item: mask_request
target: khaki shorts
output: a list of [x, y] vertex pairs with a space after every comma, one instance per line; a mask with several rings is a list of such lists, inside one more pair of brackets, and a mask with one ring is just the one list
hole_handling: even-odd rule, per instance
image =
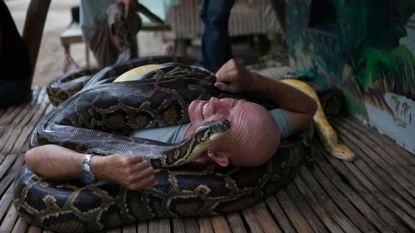
[[[108, 8], [107, 13], [107, 18], [105, 21], [98, 25], [97, 31], [90, 41], [89, 46], [94, 55], [100, 69], [105, 67], [116, 63], [121, 50], [121, 45], [114, 42], [121, 40], [117, 38], [118, 34], [113, 35], [113, 33], [111, 30], [113, 23], [114, 25], [117, 4], [113, 4]], [[137, 20], [135, 18], [134, 20], [129, 17], [128, 27], [131, 32], [136, 35], [142, 24], [136, 24]], [[139, 17], [137, 14], [135, 17]]]

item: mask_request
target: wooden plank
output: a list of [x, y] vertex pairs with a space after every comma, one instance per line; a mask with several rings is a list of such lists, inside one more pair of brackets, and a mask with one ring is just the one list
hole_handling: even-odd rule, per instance
[[19, 114], [20, 110], [20, 106], [12, 106], [8, 108], [7, 107], [6, 113], [0, 119], [0, 125], [10, 125], [18, 114]]
[[[21, 125], [32, 125], [30, 124], [31, 122], [33, 126], [34, 125], [31, 121], [36, 112], [36, 110], [40, 107], [41, 103], [37, 103], [37, 101], [41, 101], [45, 103], [42, 104], [47, 104], [47, 101], [43, 101], [44, 96], [43, 92], [41, 88], [36, 88], [38, 89], [35, 89], [37, 93], [33, 100], [27, 107], [28, 108], [27, 112], [24, 116], [19, 123]], [[43, 90], [45, 90], [44, 87]], [[37, 119], [36, 122], [37, 124]]]
[[2, 194], [2, 196], [0, 200], [0, 219], [4, 219], [3, 218], [6, 214], [9, 209], [10, 205], [12, 204], [13, 198], [12, 192], [13, 190], [11, 185], [3, 196]]
[[252, 208], [248, 208], [248, 209], [242, 211], [246, 221], [249, 226], [250, 230], [250, 232], [257, 233], [262, 233], [264, 232], [262, 228], [255, 215], [255, 213], [253, 209]]
[[22, 156], [18, 156], [13, 166], [4, 178], [1, 179], [0, 184], [0, 194], [3, 194], [5, 191], [13, 181], [16, 175], [16, 173], [22, 166], [24, 162], [24, 157]]
[[159, 223], [158, 219], [151, 219], [153, 220], [149, 220], [148, 223], [148, 231], [152, 233], [155, 232], [159, 232]]
[[163, 218], [159, 220], [159, 232], [162, 233], [170, 233], [171, 231], [170, 223], [170, 219], [166, 218]]
[[[353, 125], [346, 125], [346, 123], [342, 123], [337, 120], [337, 125], [343, 132], [346, 138], [347, 138], [357, 145], [366, 153], [373, 160], [383, 169], [388, 172], [390, 176], [396, 177], [400, 174], [403, 178], [415, 176], [415, 166], [408, 166], [408, 161], [401, 156], [395, 155], [396, 156], [391, 156], [390, 152], [394, 151], [391, 146], [380, 146], [379, 137], [376, 138], [379, 140], [374, 140], [373, 137], [366, 137], [360, 133], [362, 127], [357, 127]], [[398, 171], [392, 168], [400, 168]], [[411, 169], [401, 169], [403, 168], [413, 168]], [[412, 179], [408, 181], [412, 183]], [[362, 146], [363, 143], [366, 146]], [[414, 185], [409, 185], [412, 187]]]
[[122, 232], [125, 233], [136, 233], [137, 231], [137, 226], [135, 222], [134, 224], [130, 224], [126, 226], [123, 226]]
[[[1, 180], [3, 178], [5, 174], [9, 169], [12, 165], [17, 157], [17, 154], [13, 153], [8, 155], [7, 155], [3, 162], [0, 165], [0, 176]], [[0, 184], [3, 185], [5, 184]], [[2, 189], [1, 187], [0, 190]], [[8, 185], [7, 183], [6, 185]]]
[[383, 156], [387, 156], [396, 162], [403, 168], [409, 172], [413, 175], [415, 175], [415, 155], [406, 150], [400, 146], [394, 141], [388, 137], [380, 134], [374, 129], [361, 124], [358, 120], [351, 117], [345, 117], [337, 120], [333, 119], [336, 124], [343, 127], [346, 131], [350, 131], [348, 127], [352, 127], [355, 135], [359, 138], [359, 135], [363, 134], [367, 135], [368, 134], [372, 135], [369, 137], [363, 137], [366, 139], [370, 139], [378, 145], [375, 147], [380, 147], [380, 150], [376, 150], [383, 152]]
[[41, 233], [42, 231], [42, 229], [36, 226], [30, 226], [30, 227], [27, 233]]
[[[295, 210], [295, 214], [296, 218], [299, 218], [299, 216], [296, 212], [299, 211], [303, 217], [301, 220], [305, 219], [304, 220], [309, 223], [306, 225], [312, 228], [314, 232], [328, 232], [324, 225], [313, 210], [309, 205], [293, 182], [287, 185], [285, 189], [294, 203], [295, 208], [290, 206], [290, 210]], [[305, 232], [307, 230], [303, 230], [303, 221], [299, 221], [293, 218], [289, 215], [287, 209], [286, 212], [297, 231], [301, 232]], [[286, 206], [280, 205], [285, 209]]]
[[[329, 169], [333, 170], [327, 166], [327, 163], [320, 163], [322, 159], [317, 162], [313, 169], [312, 173], [316, 180], [317, 180], [330, 196], [333, 200], [341, 209], [347, 216], [348, 219], [358, 226], [361, 231], [366, 232], [375, 232], [375, 230], [371, 224], [361, 215], [350, 202], [347, 198], [349, 196], [356, 197], [351, 195], [349, 190], [345, 192], [343, 187], [339, 187], [338, 186], [336, 190], [336, 184], [337, 183], [342, 183], [339, 179], [335, 179], [336, 183], [330, 182], [333, 177], [329, 171], [327, 176], [321, 170], [325, 171]], [[314, 157], [321, 157], [321, 154], [319, 154]], [[370, 212], [374, 212], [371, 208]]]
[[3, 220], [0, 226], [0, 232], [11, 232], [13, 228], [14, 224], [16, 221], [18, 217], [18, 216], [17, 212], [13, 205], [11, 205], [7, 214]]
[[182, 218], [173, 218], [172, 221], [173, 228], [173, 232], [185, 232], [185, 228], [184, 223]]
[[269, 232], [278, 233], [282, 232], [272, 217], [271, 213], [268, 211], [267, 207], [264, 202], [261, 202], [252, 207], [252, 208], [256, 218], [262, 228], [264, 232]]
[[[302, 206], [300, 207], [303, 208], [305, 207], [301, 205], [297, 205], [298, 203], [293, 202], [293, 201], [289, 196], [287, 193], [286, 188], [279, 191], [275, 194], [276, 199], [277, 199], [281, 206], [284, 210], [291, 222], [294, 227], [298, 232], [307, 233], [318, 232], [313, 230], [309, 224], [309, 223], [302, 214], [298, 208], [298, 206]], [[321, 232], [326, 232], [324, 228]], [[306, 202], [305, 205], [307, 205]]]
[[19, 111], [13, 119], [11, 123], [13, 125], [25, 125], [24, 121], [22, 120], [26, 118], [33, 106], [30, 102], [29, 102], [22, 105], [17, 106], [16, 109], [19, 109]]
[[[355, 148], [354, 150], [358, 151], [362, 160], [366, 160], [366, 155], [370, 156], [373, 160], [377, 161], [377, 164], [381, 164], [381, 168], [372, 169], [370, 172], [365, 172], [368, 179], [373, 183], [372, 190], [379, 190], [386, 197], [390, 199], [410, 216], [415, 216], [415, 209], [410, 205], [415, 205], [415, 199], [411, 197], [415, 196], [415, 190], [412, 183], [408, 181], [408, 179], [413, 181], [415, 177], [410, 174], [411, 173], [403, 172], [399, 173], [400, 167], [398, 164], [389, 165], [382, 163], [377, 155], [385, 154], [381, 151], [375, 153], [370, 146], [362, 143], [368, 141], [361, 138], [360, 140], [349, 133], [345, 131], [340, 134], [346, 136], [343, 141], [347, 142], [349, 140], [355, 144], [360, 148]], [[356, 163], [356, 165], [361, 166], [360, 170], [365, 171], [369, 171], [365, 164], [369, 167], [373, 164], [371, 160], [366, 163]], [[408, 225], [409, 224], [415, 227], [415, 221], [408, 219]], [[390, 208], [397, 209], [392, 206], [385, 204]], [[411, 196], [406, 193], [406, 191], [412, 194]], [[400, 197], [405, 196], [405, 201]], [[391, 185], [392, 189], [388, 186]]]
[[[4, 132], [5, 134], [6, 128], [8, 126], [3, 125], [0, 125], [0, 141], [3, 137]], [[1, 145], [0, 143], [0, 150], [1, 150], [4, 144], [3, 142]]]
[[[333, 167], [322, 157], [323, 153], [326, 153], [321, 144], [314, 144], [315, 152], [316, 167], [320, 167], [322, 171], [343, 194], [344, 192], [344, 196], [348, 198], [360, 212], [362, 212], [365, 217], [368, 218], [368, 221], [375, 225], [376, 229], [380, 229], [383, 231], [392, 231], [392, 229], [384, 219], [378, 214], [376, 210], [372, 208], [358, 192], [354, 189], [352, 185], [348, 185], [348, 181], [347, 183], [343, 181], [343, 176], [335, 171]], [[336, 168], [340, 170], [344, 170], [340, 167]], [[336, 158], [331, 158], [334, 160]], [[355, 216], [358, 218], [360, 216]]]
[[333, 213], [326, 213], [322, 205], [325, 201], [329, 201], [328, 200], [327, 196], [326, 198], [323, 193], [317, 193], [317, 195], [313, 195], [311, 191], [307, 186], [300, 176], [296, 176], [294, 179], [294, 182], [296, 185], [303, 198], [305, 199], [312, 210], [317, 216], [329, 231], [334, 232], [339, 232], [343, 231], [340, 228], [332, 218], [331, 214], [335, 215], [335, 213], [339, 215], [338, 210], [336, 210], [332, 205], [331, 208], [333, 208]]
[[200, 230], [200, 233], [214, 233], [214, 231], [213, 226], [209, 217], [204, 217], [202, 218], [198, 218], [198, 222]]
[[9, 153], [10, 149], [10, 146], [8, 142], [10, 137], [11, 136], [13, 131], [13, 127], [11, 126], [3, 126], [4, 130], [4, 134], [0, 137], [0, 162], [2, 162], [5, 157], [5, 155]]
[[0, 165], [0, 177], [1, 179], [8, 170], [9, 170], [10, 166], [14, 163], [16, 158], [17, 158], [17, 154], [21, 149], [23, 147], [24, 143], [30, 134], [32, 130], [31, 128], [25, 127], [24, 126], [23, 131], [20, 127], [16, 127], [13, 131], [18, 137], [13, 145], [13, 148], [11, 149], [11, 153], [6, 156], [6, 157]]
[[137, 224], [137, 232], [142, 233], [147, 233], [148, 231], [148, 222], [146, 221], [139, 221]]
[[122, 228], [120, 227], [116, 227], [118, 228], [113, 228], [106, 231], [106, 233], [118, 233], [122, 232]]
[[198, 223], [197, 218], [196, 218], [186, 217], [188, 218], [184, 218], [183, 221], [186, 233], [187, 232], [200, 232], [199, 224]]
[[320, 150], [319, 153], [323, 153], [333, 166], [337, 172], [341, 174], [365, 200], [369, 205], [379, 213], [391, 227], [395, 230], [399, 232], [409, 232], [400, 222], [396, 217], [396, 215], [391, 213], [386, 207], [386, 206], [381, 203], [378, 198], [379, 197], [378, 192], [368, 189], [366, 184], [369, 183], [362, 177], [366, 176], [360, 172], [355, 165], [357, 163], [362, 160], [356, 159], [352, 164], [348, 163], [345, 163], [327, 154], [326, 151]]
[[[321, 207], [323, 211], [321, 214], [318, 214], [319, 218], [322, 219], [322, 215], [327, 215], [326, 218], [328, 219], [332, 219], [338, 224], [333, 228], [327, 227], [332, 231], [336, 231], [337, 225], [343, 229], [346, 232], [359, 232], [359, 230], [343, 213], [341, 209], [336, 205], [332, 202], [333, 196], [336, 196], [336, 194], [340, 194], [336, 189], [330, 189], [331, 193], [326, 190], [319, 184], [320, 180], [313, 176], [311, 172], [303, 166], [300, 169], [300, 174], [303, 179], [295, 179], [298, 188], [306, 185], [311, 192], [314, 198], [308, 200], [311, 206], [315, 205], [310, 203], [310, 201], [317, 204], [317, 208], [313, 208], [315, 211]], [[303, 184], [305, 185], [298, 185]]]
[[[34, 124], [32, 125], [36, 125], [42, 117], [48, 113], [49, 111], [54, 108], [48, 101], [47, 93], [45, 88], [42, 88], [40, 92], [37, 104], [38, 108], [37, 109], [31, 120], [31, 122]], [[48, 108], [49, 110], [47, 110]]]
[[11, 152], [13, 147], [14, 147], [14, 144], [18, 137], [21, 132], [22, 128], [23, 127], [17, 126], [13, 126], [15, 127], [10, 128], [10, 134], [8, 134], [8, 138], [1, 152], [1, 154], [5, 155], [7, 158], [7, 155]]
[[232, 231], [232, 232], [245, 233], [247, 232], [245, 228], [245, 226], [241, 217], [239, 213], [234, 213], [227, 215], [227, 219], [229, 224]]
[[0, 108], [0, 118], [5, 114], [6, 110], [5, 108]]
[[[384, 213], [383, 209], [384, 207], [374, 200], [374, 198], [366, 193], [365, 192], [363, 196], [359, 191], [363, 188], [360, 188], [360, 184], [354, 181], [355, 178], [353, 176], [341, 162], [337, 159], [330, 156], [326, 155], [329, 160], [333, 160], [334, 162], [338, 162], [336, 166], [332, 166], [321, 156], [315, 156], [316, 162], [321, 169], [337, 188], [342, 191], [345, 195], [358, 209], [368, 220], [371, 223], [378, 229], [384, 231], [393, 231], [393, 228], [389, 224], [387, 220], [390, 216], [389, 212]], [[323, 149], [321, 144], [314, 144], [316, 154], [322, 155], [327, 152]]]
[[211, 218], [212, 224], [215, 231], [216, 232], [230, 233], [231, 231], [231, 230], [224, 216], [214, 216], [212, 217]]
[[279, 225], [282, 228], [283, 232], [289, 233], [291, 232], [295, 232], [295, 230], [288, 219], [280, 205], [274, 196], [270, 196], [265, 200], [268, 206], [268, 207]]
[[[362, 140], [356, 139], [351, 133], [347, 132], [343, 132], [341, 135], [345, 137], [345, 141], [350, 140], [350, 143], [356, 144], [359, 148], [354, 149], [360, 151], [360, 159], [364, 160], [369, 167], [378, 174], [380, 180], [378, 185], [387, 191], [389, 185], [390, 187], [402, 197], [413, 206], [415, 206], [415, 189], [411, 181], [415, 178], [415, 175], [411, 175], [410, 173], [406, 173], [400, 174], [397, 170], [401, 170], [401, 166], [396, 164], [393, 166], [387, 164], [379, 160], [377, 155], [384, 154], [384, 152], [373, 152], [370, 147], [366, 147], [365, 145], [362, 145]], [[408, 213], [412, 213], [410, 209]], [[398, 203], [400, 202], [398, 199]], [[376, 165], [379, 164], [379, 166]]]

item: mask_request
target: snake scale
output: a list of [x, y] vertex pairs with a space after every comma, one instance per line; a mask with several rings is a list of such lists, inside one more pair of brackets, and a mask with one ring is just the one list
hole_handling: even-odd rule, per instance
[[[14, 193], [14, 204], [17, 211], [27, 222], [51, 230], [61, 232], [83, 232], [100, 231], [142, 220], [157, 218], [210, 216], [220, 214], [227, 214], [248, 208], [274, 193], [286, 184], [297, 174], [299, 167], [305, 164], [312, 165], [313, 155], [309, 137], [304, 132], [282, 141], [276, 154], [266, 163], [258, 167], [244, 168], [231, 166], [223, 167], [201, 164], [193, 162], [170, 168], [155, 168], [155, 174], [160, 183], [150, 190], [136, 191], [127, 190], [114, 183], [102, 181], [87, 185], [79, 181], [54, 182], [38, 176], [25, 166], [19, 172], [15, 180]], [[156, 127], [188, 121], [186, 108], [192, 99], [207, 99], [213, 96], [228, 96], [213, 87], [215, 68], [185, 58], [151, 57], [150, 58], [134, 59], [124, 63], [105, 68], [92, 77], [83, 90], [69, 98], [45, 116], [36, 127], [31, 138], [31, 146], [54, 143], [82, 152], [102, 154], [120, 153], [127, 155], [136, 154], [139, 146], [148, 144], [150, 151], [155, 142], [129, 137], [129, 133], [133, 128]], [[115, 83], [111, 82], [121, 74], [133, 68], [149, 64], [160, 64], [172, 62], [181, 67], [177, 73], [175, 69], [167, 69], [167, 72], [152, 72], [153, 79]], [[159, 103], [154, 112], [150, 111], [148, 99], [142, 99], [143, 96], [150, 97], [151, 103]], [[246, 93], [242, 97], [263, 103]]]

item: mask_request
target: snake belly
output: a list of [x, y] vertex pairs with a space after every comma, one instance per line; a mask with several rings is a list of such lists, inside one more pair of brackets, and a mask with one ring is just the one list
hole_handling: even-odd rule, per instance
[[[160, 184], [149, 190], [131, 191], [111, 182], [103, 181], [87, 184], [74, 180], [60, 182], [48, 180], [33, 173], [27, 166], [23, 166], [16, 177], [14, 185], [14, 205], [20, 216], [30, 223], [56, 232], [85, 232], [100, 231], [139, 221], [157, 218], [186, 217], [197, 217], [231, 213], [248, 208], [274, 193], [291, 180], [297, 173], [300, 166], [306, 163], [311, 164], [313, 159], [310, 141], [306, 134], [301, 133], [290, 140], [283, 140], [276, 154], [266, 163], [258, 167], [244, 168], [231, 166], [223, 167], [192, 162], [169, 168], [161, 167], [155, 168], [155, 175]], [[176, 146], [127, 136], [132, 129], [161, 126], [188, 122], [187, 107], [193, 99], [207, 99], [214, 95], [220, 97], [225, 95], [212, 86], [215, 78], [212, 74], [215, 70], [208, 66], [183, 58], [154, 57], [134, 60], [127, 63], [105, 68], [94, 76], [82, 91], [69, 98], [44, 117], [36, 127], [31, 138], [31, 146], [53, 143], [81, 152], [105, 155], [116, 153], [128, 155], [136, 154], [138, 147], [143, 146], [150, 150], [160, 146]], [[188, 71], [183, 72], [173, 69], [152, 74], [159, 78], [117, 83], [110, 83], [113, 79], [127, 70], [141, 65], [168, 62], [178, 63], [184, 69], [188, 66]], [[170, 75], [169, 71], [174, 71], [176, 75]]]

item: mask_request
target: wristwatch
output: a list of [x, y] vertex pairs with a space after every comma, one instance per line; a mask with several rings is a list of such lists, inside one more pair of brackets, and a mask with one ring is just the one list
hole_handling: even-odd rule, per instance
[[81, 168], [81, 172], [84, 182], [89, 183], [95, 181], [95, 174], [92, 170], [90, 166], [90, 162], [91, 158], [95, 155], [91, 154], [86, 154], [83, 160], [83, 162]]

